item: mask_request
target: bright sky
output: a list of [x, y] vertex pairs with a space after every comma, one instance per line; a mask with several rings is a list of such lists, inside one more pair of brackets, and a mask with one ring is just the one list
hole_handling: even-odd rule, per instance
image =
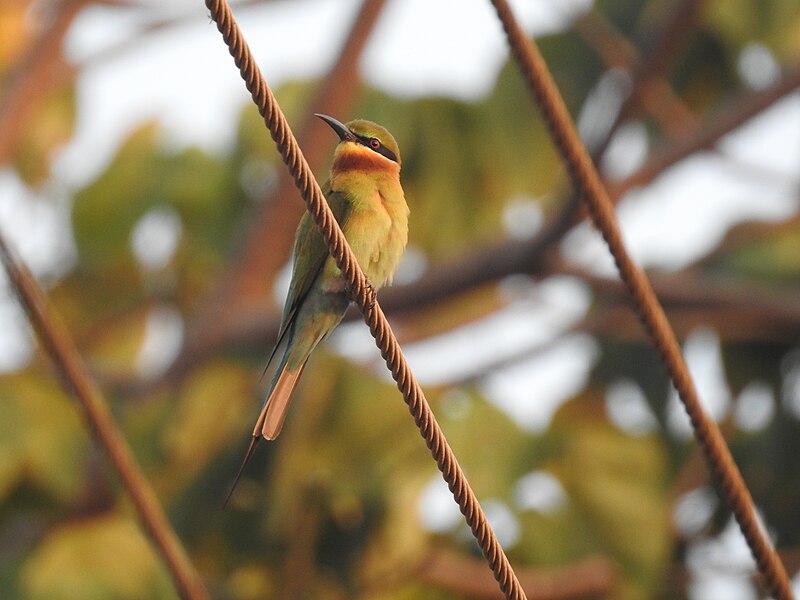
[[[149, 35], [121, 55], [105, 60], [108, 50], [136, 34], [138, 24], [142, 24], [141, 11], [125, 11], [118, 8], [95, 7], [82, 13], [67, 42], [68, 55], [77, 63], [87, 65], [80, 83], [81, 109], [77, 137], [63, 158], [63, 177], [80, 180], [95, 172], [130, 128], [148, 117], [161, 119], [175, 144], [200, 144], [211, 149], [223, 147], [233, 133], [232, 121], [249, 98], [222, 40], [201, 2], [183, 0], [169, 4], [169, 14], [175, 13], [178, 5], [188, 12], [196, 7], [197, 18], [187, 20], [184, 26]], [[362, 68], [367, 81], [392, 93], [410, 96], [438, 94], [475, 99], [489, 90], [507, 52], [501, 29], [489, 3], [479, 0], [460, 1], [456, 11], [453, 3], [443, 0], [390, 1], [379, 21], [362, 58]], [[287, 80], [319, 77], [329, 68], [360, 4], [354, 0], [280, 0], [235, 11], [242, 29], [270, 85], [274, 88]], [[521, 21], [532, 34], [550, 31], [562, 26], [565, 18], [588, 6], [584, 0], [561, 1], [557, 10], [546, 0], [527, 1], [512, 2]], [[165, 11], [160, 6], [157, 14], [162, 17]]]

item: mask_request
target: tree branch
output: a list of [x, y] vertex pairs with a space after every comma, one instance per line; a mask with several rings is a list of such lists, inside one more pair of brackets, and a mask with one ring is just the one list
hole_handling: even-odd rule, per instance
[[[518, 569], [519, 580], [531, 600], [562, 600], [592, 597], [602, 597], [609, 594], [616, 579], [616, 571], [610, 560], [596, 555], [560, 568]], [[501, 598], [493, 579], [478, 560], [448, 550], [438, 550], [431, 553], [417, 570], [417, 574], [423, 581], [444, 589], [473, 598], [485, 598], [490, 599]]]
[[[609, 127], [609, 133], [595, 151], [606, 149], [614, 131], [638, 109], [642, 109], [657, 122], [666, 136], [673, 140], [682, 139], [696, 124], [696, 118], [680, 99], [660, 72], [652, 70], [666, 62], [664, 54], [667, 50], [675, 51], [675, 45], [667, 46], [657, 41], [652, 54], [642, 57], [634, 45], [627, 40], [611, 23], [594, 9], [573, 22], [573, 29], [602, 59], [609, 68], [620, 68], [630, 73], [633, 81], [629, 94], [623, 101]], [[663, 29], [657, 40], [669, 37], [675, 33], [674, 21], [670, 21]], [[679, 21], [684, 28], [687, 22]]]
[[707, 124], [698, 130], [691, 136], [682, 141], [666, 145], [633, 174], [621, 180], [606, 182], [609, 195], [617, 202], [627, 191], [637, 187], [645, 186], [670, 167], [694, 153], [711, 148], [723, 137], [800, 87], [800, 66], [796, 66], [784, 72], [780, 82], [769, 88], [759, 92], [748, 92], [728, 103], [727, 108], [721, 110], [716, 117], [708, 119]]

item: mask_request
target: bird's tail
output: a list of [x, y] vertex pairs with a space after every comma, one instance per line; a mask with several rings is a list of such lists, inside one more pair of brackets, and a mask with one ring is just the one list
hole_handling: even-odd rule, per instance
[[274, 379], [268, 396], [254, 427], [250, 444], [241, 465], [223, 505], [223, 509], [227, 504], [255, 450], [258, 443], [262, 436], [268, 440], [274, 440], [282, 429], [293, 393], [306, 364], [308, 357], [304, 359], [298, 368], [294, 370], [290, 369], [285, 356]]
[[[310, 327], [298, 336], [294, 330], [296, 324], [297, 314], [292, 314], [287, 329], [289, 337], [287, 346], [272, 382], [266, 399], [255, 425], [249, 446], [223, 507], [227, 504], [246, 466], [251, 458], [260, 439], [274, 440], [279, 434], [283, 426], [292, 396], [310, 355], [319, 342], [323, 339], [334, 329], [341, 319], [349, 302], [344, 295], [340, 302], [342, 306], [335, 306], [336, 310], [327, 310], [310, 321]], [[285, 333], [281, 333], [280, 339], [284, 337]], [[303, 343], [297, 344], [299, 338]]]
[[296, 370], [291, 370], [287, 364], [282, 365], [282, 369], [278, 375], [256, 423], [253, 433], [253, 437], [262, 436], [268, 440], [274, 440], [282, 429], [293, 393], [306, 364], [307, 357]]

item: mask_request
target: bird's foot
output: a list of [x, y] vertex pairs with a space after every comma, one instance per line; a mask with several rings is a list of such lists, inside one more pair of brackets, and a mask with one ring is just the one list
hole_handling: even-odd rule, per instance
[[345, 290], [350, 299], [353, 301], [363, 305], [366, 309], [372, 309], [377, 301], [377, 291], [373, 284], [365, 276], [365, 283], [359, 288], [356, 282], [356, 285], [345, 284]]
[[377, 302], [377, 291], [373, 284], [366, 278], [364, 289], [365, 305], [369, 310], [373, 308]]

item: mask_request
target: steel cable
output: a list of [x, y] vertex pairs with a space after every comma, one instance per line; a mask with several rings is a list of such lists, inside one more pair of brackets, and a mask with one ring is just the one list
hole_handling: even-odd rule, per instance
[[335, 220], [279, 106], [258, 67], [239, 29], [226, 0], [206, 0], [206, 5], [221, 34], [248, 89], [322, 236], [348, 284], [353, 299], [361, 311], [368, 326], [422, 436], [492, 570], [502, 592], [507, 599], [524, 600], [526, 596], [502, 548], [442, 431], [435, 418], [421, 389], [409, 368], [396, 339], [377, 300], [375, 290], [366, 279]]
[[492, 0], [507, 37], [510, 48], [527, 85], [542, 113], [553, 140], [562, 156], [574, 185], [586, 202], [594, 223], [601, 232], [613, 256], [621, 277], [633, 299], [636, 310], [661, 358], [690, 418], [695, 435], [711, 471], [718, 481], [723, 498], [731, 509], [750, 548], [767, 588], [780, 600], [792, 600], [793, 593], [786, 571], [758, 518], [752, 498], [717, 425], [702, 407], [673, 331], [647, 277], [634, 262], [626, 250], [612, 204], [596, 170], [578, 135], [569, 113], [535, 42], [524, 34], [505, 0]]
[[63, 324], [50, 306], [44, 293], [26, 267], [14, 257], [0, 235], [0, 261], [4, 266], [10, 282], [27, 313], [30, 324], [36, 333], [42, 349], [51, 359], [63, 387], [74, 396], [93, 435], [112, 466], [130, 500], [139, 523], [163, 561], [182, 600], [210, 600], [209, 594], [176, 533], [172, 528], [166, 515], [127, 442], [116, 423], [104, 398], [94, 381]]

